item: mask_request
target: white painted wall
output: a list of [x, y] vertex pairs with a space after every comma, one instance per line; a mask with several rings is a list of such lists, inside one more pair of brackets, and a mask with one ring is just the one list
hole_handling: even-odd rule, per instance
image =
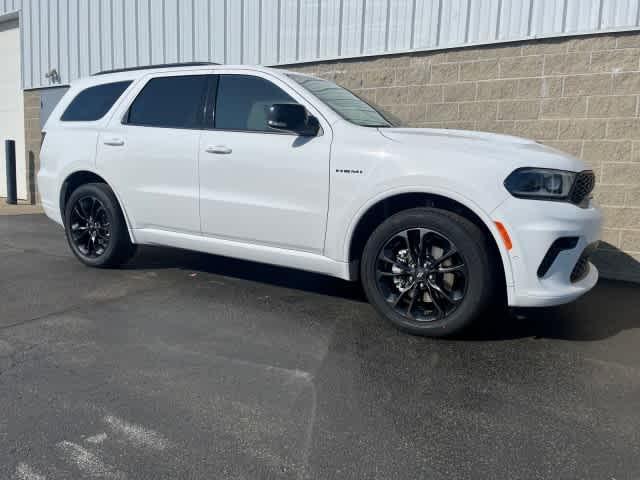
[[27, 187], [25, 153], [24, 102], [21, 81], [20, 35], [17, 21], [0, 23], [0, 59], [2, 63], [0, 70], [0, 186], [0, 197], [6, 197], [5, 139], [14, 139], [16, 143], [16, 161], [18, 198], [27, 199]]

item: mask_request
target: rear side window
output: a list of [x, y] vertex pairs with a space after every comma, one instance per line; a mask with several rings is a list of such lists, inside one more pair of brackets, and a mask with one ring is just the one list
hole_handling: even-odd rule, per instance
[[61, 121], [93, 121], [98, 120], [104, 116], [110, 109], [116, 101], [128, 87], [132, 81], [122, 81], [94, 86], [81, 91], [72, 101], [61, 116]]
[[228, 74], [219, 76], [216, 106], [214, 110], [216, 129], [265, 132], [273, 132], [277, 131], [267, 125], [267, 117], [269, 106], [278, 103], [298, 103], [281, 89], [272, 83], [262, 78], [253, 76]]
[[132, 103], [127, 116], [126, 123], [134, 125], [157, 127], [178, 128], [201, 128], [203, 121], [203, 110], [211, 76], [207, 75], [159, 77], [150, 80]]

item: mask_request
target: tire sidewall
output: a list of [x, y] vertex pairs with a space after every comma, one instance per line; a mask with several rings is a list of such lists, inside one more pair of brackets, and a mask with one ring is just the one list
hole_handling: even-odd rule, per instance
[[[87, 184], [79, 187], [72, 193], [67, 202], [65, 208], [65, 220], [64, 224], [67, 241], [74, 255], [84, 264], [94, 267], [103, 267], [110, 266], [119, 254], [122, 247], [123, 236], [129, 236], [115, 196], [108, 186], [101, 184]], [[83, 255], [73, 241], [71, 236], [70, 227], [71, 223], [70, 220], [72, 210], [78, 200], [86, 196], [94, 196], [102, 203], [108, 215], [111, 226], [111, 238], [105, 252], [100, 256], [96, 258], [91, 258]]]
[[[488, 263], [486, 246], [482, 232], [469, 221], [457, 215], [429, 208], [419, 208], [398, 213], [385, 221], [373, 232], [366, 245], [362, 259], [361, 272], [363, 287], [370, 302], [380, 313], [400, 329], [415, 334], [429, 336], [443, 336], [450, 335], [463, 329], [485, 308], [490, 296], [491, 270]], [[467, 282], [465, 296], [461, 304], [445, 318], [437, 321], [427, 322], [412, 321], [401, 315], [388, 305], [378, 285], [376, 277], [376, 265], [379, 252], [391, 237], [402, 231], [413, 228], [427, 228], [443, 235], [455, 244], [467, 268]]]

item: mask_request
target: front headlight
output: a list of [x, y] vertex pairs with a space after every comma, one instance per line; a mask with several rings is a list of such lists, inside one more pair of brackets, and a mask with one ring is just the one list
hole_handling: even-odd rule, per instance
[[555, 200], [567, 200], [570, 193], [576, 177], [576, 173], [572, 172], [559, 170], [538, 168], [520, 168], [511, 173], [505, 181], [504, 184], [507, 190], [514, 196], [520, 198]]

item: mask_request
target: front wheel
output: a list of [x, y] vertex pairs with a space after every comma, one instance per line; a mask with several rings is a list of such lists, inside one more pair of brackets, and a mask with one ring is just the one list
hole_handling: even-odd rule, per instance
[[412, 334], [437, 337], [450, 335], [461, 330], [490, 305], [495, 288], [495, 269], [490, 261], [490, 250], [485, 236], [479, 228], [467, 219], [451, 212], [432, 208], [416, 208], [398, 213], [384, 221], [373, 233], [365, 246], [361, 266], [361, 276], [364, 290], [371, 304], [386, 318], [399, 328]]

